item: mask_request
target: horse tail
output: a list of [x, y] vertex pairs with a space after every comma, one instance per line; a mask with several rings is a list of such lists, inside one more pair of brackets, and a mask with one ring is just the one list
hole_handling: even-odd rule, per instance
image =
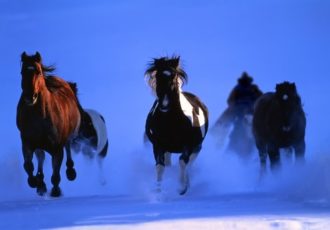
[[105, 158], [107, 154], [108, 148], [108, 140], [107, 140], [105, 145], [101, 151], [99, 152], [98, 156], [102, 158]]
[[106, 156], [109, 143], [108, 142], [107, 128], [106, 127], [105, 121], [102, 115], [96, 111], [91, 109], [85, 109], [85, 111], [89, 116], [90, 117], [97, 135], [97, 143], [96, 150], [99, 154], [100, 155], [104, 157]]

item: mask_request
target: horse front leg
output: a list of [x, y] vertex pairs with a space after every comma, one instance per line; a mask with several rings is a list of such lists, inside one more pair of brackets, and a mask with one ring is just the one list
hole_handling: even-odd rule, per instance
[[154, 157], [156, 162], [156, 191], [159, 192], [161, 191], [161, 184], [163, 177], [165, 165], [165, 151], [159, 147], [154, 145], [153, 148]]
[[269, 146], [268, 152], [270, 160], [270, 164], [272, 172], [274, 172], [278, 171], [281, 166], [280, 157], [280, 155], [279, 148], [275, 146], [271, 146], [270, 148]]
[[62, 195], [61, 188], [60, 190], [59, 184], [61, 179], [60, 174], [60, 170], [63, 159], [63, 148], [61, 148], [51, 153], [52, 157], [52, 165], [53, 173], [51, 179], [51, 181], [53, 185], [53, 187], [51, 191], [51, 196], [56, 197], [58, 197]]
[[305, 162], [305, 148], [306, 148], [305, 144], [305, 140], [300, 141], [297, 145], [296, 143], [294, 146], [295, 154], [295, 163], [302, 164]]
[[267, 145], [264, 143], [258, 140], [256, 140], [256, 146], [258, 150], [260, 165], [259, 180], [260, 182], [266, 173], [267, 155]]
[[45, 183], [44, 180], [43, 166], [45, 158], [45, 152], [42, 150], [38, 149], [35, 151], [38, 162], [38, 170], [36, 175], [37, 183], [37, 193], [41, 196], [42, 196], [47, 192], [47, 188]]
[[179, 161], [180, 167], [180, 178], [181, 188], [179, 192], [180, 195], [184, 195], [187, 191], [190, 185], [189, 172], [190, 169], [193, 163], [197, 157], [200, 150], [201, 150], [201, 146], [199, 146], [194, 150], [196, 151], [186, 150], [181, 154]]
[[34, 167], [32, 160], [33, 158], [33, 154], [34, 150], [33, 150], [24, 143], [22, 145], [22, 149], [24, 160], [24, 168], [26, 172], [28, 175], [28, 183], [31, 188], [36, 188], [37, 186], [37, 180], [35, 176], [33, 175]]
[[74, 162], [72, 158], [71, 149], [70, 140], [65, 146], [67, 157], [66, 165], [67, 167], [66, 171], [66, 175], [68, 179], [68, 180], [72, 181], [75, 180], [76, 176], [76, 172], [74, 168]]

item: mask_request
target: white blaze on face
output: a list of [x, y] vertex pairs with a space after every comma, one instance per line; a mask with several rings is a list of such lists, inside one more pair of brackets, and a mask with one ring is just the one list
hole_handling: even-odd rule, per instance
[[162, 105], [163, 107], [167, 107], [169, 103], [169, 100], [167, 95], [165, 95], [162, 101]]
[[[159, 97], [158, 99], [160, 104], [159, 108], [161, 112], [168, 112], [168, 110], [169, 100], [167, 95], [165, 95], [163, 99], [160, 101]], [[155, 109], [158, 107], [159, 104], [157, 102], [157, 106], [156, 104]], [[152, 112], [154, 113], [155, 110]]]
[[193, 106], [192, 106], [182, 92], [181, 94], [180, 92], [180, 102], [181, 108], [183, 112], [190, 121], [191, 121], [192, 125], [192, 126], [196, 127], [196, 123], [201, 129], [202, 135], [204, 138], [205, 134], [205, 124], [206, 122], [203, 111], [202, 110], [199, 106], [198, 111], [199, 109], [198, 114], [195, 115], [196, 118], [197, 116], [198, 122], [194, 120], [193, 110]]
[[284, 94], [282, 98], [284, 101], [288, 100], [288, 98], [289, 98], [287, 94]]
[[163, 73], [164, 75], [168, 77], [172, 75], [171, 73], [172, 72], [168, 70], [164, 70]]

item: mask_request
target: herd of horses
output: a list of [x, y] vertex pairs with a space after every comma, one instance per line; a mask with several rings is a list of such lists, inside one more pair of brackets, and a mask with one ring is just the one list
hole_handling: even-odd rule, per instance
[[[60, 170], [64, 156], [64, 148], [66, 153], [66, 175], [69, 180], [76, 179], [76, 172], [70, 151], [81, 152], [90, 157], [96, 156], [101, 161], [106, 155], [109, 146], [106, 126], [104, 117], [95, 110], [85, 108], [79, 103], [77, 84], [52, 75], [53, 67], [43, 65], [41, 55], [37, 52], [33, 55], [27, 55], [24, 51], [21, 56], [21, 85], [22, 91], [17, 108], [17, 126], [20, 132], [24, 162], [24, 168], [28, 176], [28, 183], [30, 187], [35, 188], [39, 195], [43, 195], [48, 191], [44, 180], [43, 165], [46, 151], [50, 154], [52, 161], [52, 171], [51, 182], [53, 186], [50, 193], [54, 198], [63, 195], [59, 186], [61, 178]], [[187, 82], [187, 75], [180, 65], [180, 56], [154, 58], [145, 73], [148, 82], [156, 97], [155, 101], [146, 119], [145, 130], [146, 136], [152, 144], [156, 168], [157, 191], [161, 191], [162, 181], [165, 167], [169, 164], [169, 157], [171, 153], [179, 153], [180, 177], [181, 187], [179, 193], [182, 195], [186, 193], [189, 187], [189, 168], [198, 155], [202, 148], [202, 144], [208, 131], [209, 124], [207, 107], [198, 97], [191, 93], [182, 91], [182, 86]], [[279, 168], [280, 163], [279, 148], [294, 149], [296, 158], [300, 161], [304, 160], [305, 144], [304, 140], [306, 121], [300, 98], [298, 94], [294, 83], [284, 82], [276, 85], [275, 92], [264, 93], [256, 102], [254, 110], [252, 127], [255, 144], [259, 151], [260, 163], [262, 171], [266, 171], [266, 163], [269, 157], [271, 169]], [[33, 155], [37, 157], [38, 168], [34, 176]]]

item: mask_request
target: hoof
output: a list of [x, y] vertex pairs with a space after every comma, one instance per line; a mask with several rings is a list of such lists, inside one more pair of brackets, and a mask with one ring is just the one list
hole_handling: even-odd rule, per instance
[[41, 196], [43, 196], [47, 191], [47, 189], [45, 183], [43, 183], [43, 184], [37, 187], [37, 194]]
[[72, 181], [75, 180], [76, 176], [76, 172], [74, 168], [70, 168], [72, 169], [68, 169], [67, 168], [66, 173], [68, 180]]
[[186, 186], [186, 187], [181, 190], [180, 190], [179, 194], [182, 195], [183, 195], [187, 192], [188, 188], [188, 186]]
[[50, 194], [52, 197], [60, 197], [62, 194], [61, 189], [58, 187], [53, 187]]
[[156, 182], [154, 190], [155, 193], [161, 193], [162, 191], [162, 187], [161, 182]]
[[28, 177], [28, 183], [31, 188], [36, 188], [37, 186], [37, 181], [36, 177], [32, 176], [30, 177]]

